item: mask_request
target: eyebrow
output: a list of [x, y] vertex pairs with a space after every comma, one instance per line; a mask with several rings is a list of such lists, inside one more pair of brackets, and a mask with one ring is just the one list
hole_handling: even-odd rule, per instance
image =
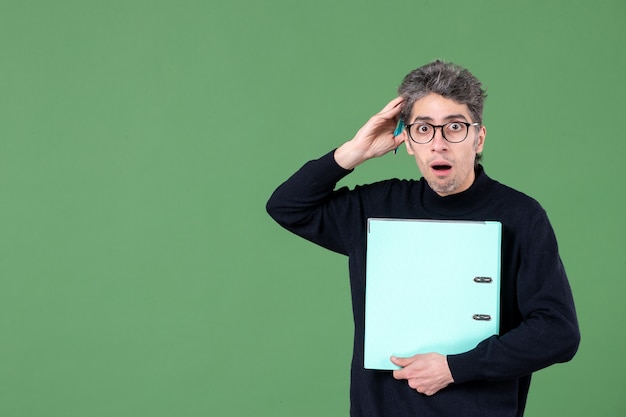
[[[468, 121], [468, 119], [462, 114], [452, 114], [452, 115], [445, 116], [443, 120], [450, 121], [448, 120], [461, 119]], [[420, 121], [426, 121], [431, 122], [434, 120], [430, 117], [426, 116], [418, 116], [413, 119], [413, 123]]]

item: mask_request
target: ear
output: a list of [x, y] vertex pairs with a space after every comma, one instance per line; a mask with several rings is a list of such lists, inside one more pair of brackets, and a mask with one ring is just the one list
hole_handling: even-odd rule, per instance
[[484, 125], [480, 127], [478, 132], [478, 136], [475, 143], [475, 149], [476, 153], [482, 153], [483, 150], [486, 137], [486, 128]]
[[404, 135], [405, 148], [406, 148], [408, 154], [410, 155], [414, 155], [414, 152], [412, 146], [413, 146], [413, 142], [410, 139], [405, 129], [402, 134]]

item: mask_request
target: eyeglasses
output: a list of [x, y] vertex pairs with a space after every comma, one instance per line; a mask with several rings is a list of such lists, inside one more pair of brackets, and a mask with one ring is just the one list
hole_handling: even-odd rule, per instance
[[470, 126], [480, 127], [480, 123], [454, 122], [450, 122], [443, 125], [435, 125], [420, 121], [406, 126], [407, 131], [410, 139], [416, 143], [421, 144], [429, 143], [434, 138], [437, 128], [441, 128], [442, 135], [445, 140], [451, 143], [458, 143], [464, 141], [468, 134]]

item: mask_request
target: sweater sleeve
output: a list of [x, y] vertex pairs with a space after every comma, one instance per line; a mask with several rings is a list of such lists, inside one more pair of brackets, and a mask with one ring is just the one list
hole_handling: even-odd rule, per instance
[[345, 214], [353, 208], [347, 187], [335, 190], [337, 182], [353, 171], [342, 168], [336, 163], [333, 151], [316, 160], [309, 161], [286, 181], [275, 190], [266, 205], [267, 212], [275, 221], [288, 230], [314, 243], [333, 251], [346, 255], [348, 250], [344, 230], [349, 227], [346, 220], [352, 217]]
[[448, 356], [448, 361], [455, 383], [461, 383], [474, 380], [496, 380], [524, 376], [555, 363], [568, 361], [574, 356], [580, 341], [580, 336], [573, 299], [565, 271], [558, 253], [557, 241], [546, 214], [543, 210], [536, 214], [523, 234], [520, 257], [521, 261], [516, 278], [517, 298], [521, 319], [519, 326], [499, 336], [493, 336], [480, 343], [475, 349], [465, 353]]

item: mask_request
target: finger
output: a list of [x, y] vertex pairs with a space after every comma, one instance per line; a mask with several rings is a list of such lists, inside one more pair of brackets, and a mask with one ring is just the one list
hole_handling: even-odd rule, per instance
[[393, 371], [393, 375], [394, 379], [399, 380], [406, 380], [408, 381], [411, 376], [410, 376], [405, 368], [401, 368], [403, 369]]
[[397, 143], [394, 146], [394, 154], [397, 154], [398, 150], [400, 147], [404, 142], [403, 140], [399, 142], [397, 142], [397, 137], [393, 140]]
[[408, 365], [412, 362], [412, 358], [402, 358], [394, 356], [391, 356], [390, 359], [392, 363], [398, 366], [403, 367], [407, 366]]
[[381, 113], [386, 113], [390, 111], [393, 111], [398, 112], [401, 110], [401, 106], [404, 102], [404, 98], [401, 96], [399, 96], [389, 102], [380, 112]]

